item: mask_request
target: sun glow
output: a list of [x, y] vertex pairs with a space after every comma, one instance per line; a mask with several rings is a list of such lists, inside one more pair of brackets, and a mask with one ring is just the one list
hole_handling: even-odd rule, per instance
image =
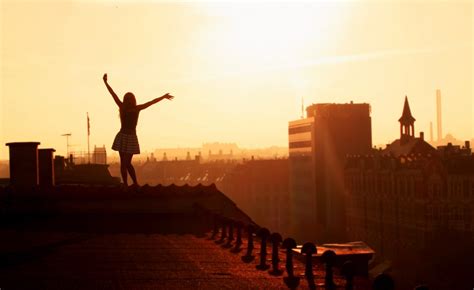
[[[301, 2], [256, 0], [252, 1], [161, 1], [157, 0], [135, 1], [128, 0], [32, 1], [0, 0], [2, 71], [0, 79], [0, 144], [15, 141], [41, 141], [44, 146], [56, 148], [58, 154], [66, 154], [63, 132], [72, 132], [73, 149], [78, 151], [86, 149], [85, 113], [89, 112], [91, 119], [91, 144], [110, 146], [120, 126], [117, 109], [102, 82], [102, 73], [109, 73], [110, 82], [121, 97], [127, 90], [135, 93], [138, 102], [145, 102], [168, 91], [177, 97], [171, 102], [162, 103], [139, 116], [139, 143], [145, 151], [160, 147], [198, 146], [207, 141], [236, 142], [243, 147], [288, 146], [287, 122], [300, 117], [302, 105], [325, 102], [366, 102], [371, 103], [374, 145], [392, 141], [399, 134], [396, 120], [399, 116], [400, 99], [408, 95], [420, 131], [429, 132], [429, 123], [436, 117], [433, 98], [435, 90], [439, 88], [443, 92], [444, 124], [446, 131], [463, 140], [471, 139], [474, 117], [470, 123], [458, 116], [474, 116], [472, 77], [472, 36], [472, 5], [433, 1], [336, 1], [318, 0]], [[8, 151], [0, 149], [0, 159], [7, 158]]]
[[220, 19], [219, 26], [210, 27], [204, 36], [205, 44], [203, 48], [219, 66], [227, 66], [229, 73], [244, 73], [257, 70], [270, 70], [276, 68], [297, 66], [311, 56], [313, 51], [318, 49], [318, 45], [322, 43], [333, 34], [337, 34], [337, 28], [333, 10], [320, 5], [316, 6], [309, 3], [302, 3], [289, 5], [288, 3], [263, 3], [250, 5], [249, 3], [236, 5], [213, 5], [206, 7], [207, 13]]

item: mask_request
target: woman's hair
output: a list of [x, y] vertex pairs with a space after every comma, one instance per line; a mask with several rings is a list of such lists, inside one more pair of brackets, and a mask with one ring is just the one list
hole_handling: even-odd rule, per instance
[[132, 108], [136, 106], [136, 100], [134, 94], [130, 92], [128, 92], [124, 95], [123, 100], [123, 104], [125, 109], [127, 109]]
[[130, 92], [128, 92], [124, 95], [123, 100], [123, 105], [121, 106], [119, 111], [120, 119], [123, 120], [124, 113], [129, 109], [131, 109], [135, 107], [136, 105], [136, 100], [134, 94]]

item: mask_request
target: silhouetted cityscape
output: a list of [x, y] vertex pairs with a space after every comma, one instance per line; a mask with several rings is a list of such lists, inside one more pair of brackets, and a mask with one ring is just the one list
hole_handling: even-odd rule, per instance
[[[313, 104], [306, 108], [307, 117], [289, 122], [288, 129], [289, 143], [287, 157], [279, 147], [262, 150], [241, 150], [234, 144], [209, 143], [200, 148], [173, 148], [158, 150], [134, 164], [142, 184], [154, 186], [214, 186], [227, 196], [257, 224], [300, 241], [312, 241], [322, 248], [336, 244], [351, 248], [347, 241], [363, 241], [375, 253], [372, 259], [358, 262], [358, 270], [374, 276], [378, 272], [390, 272], [401, 288], [409, 287], [417, 280], [446, 289], [454, 285], [458, 287], [469, 286], [469, 272], [462, 269], [472, 269], [472, 263], [468, 258], [472, 256], [474, 192], [474, 157], [468, 140], [461, 146], [450, 143], [435, 148], [426, 141], [423, 132], [415, 135], [415, 118], [411, 111], [408, 97], [405, 97], [400, 120], [400, 136], [383, 149], [372, 146], [370, 104]], [[104, 185], [114, 186], [120, 184], [120, 169], [117, 163], [108, 164], [106, 147], [94, 147], [92, 162], [86, 162], [85, 156], [53, 157], [55, 149], [37, 149], [39, 142], [7, 143], [10, 148], [10, 179], [3, 179], [3, 184], [19, 189], [39, 185], [42, 189], [75, 184]], [[443, 251], [446, 261], [456, 261], [466, 267], [437, 267], [438, 251]], [[457, 239], [456, 247], [447, 246], [453, 239]]]
[[0, 82], [0, 171], [0, 290], [21, 289], [181, 289], [474, 290], [474, 145], [473, 28], [474, 4], [469, 1], [242, 1], [187, 1], [28, 1], [0, 0], [2, 72]]

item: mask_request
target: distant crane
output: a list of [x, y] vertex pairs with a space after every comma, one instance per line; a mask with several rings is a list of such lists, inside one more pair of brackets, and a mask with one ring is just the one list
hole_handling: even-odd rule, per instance
[[64, 133], [66, 134], [62, 134], [61, 136], [65, 136], [66, 138], [67, 148], [66, 146], [67, 151], [66, 158], [69, 158], [69, 137], [73, 135], [70, 133]]

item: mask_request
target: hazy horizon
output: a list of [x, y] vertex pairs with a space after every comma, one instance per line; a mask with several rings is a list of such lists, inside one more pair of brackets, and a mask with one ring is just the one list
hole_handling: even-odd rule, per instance
[[[469, 1], [452, 3], [427, 1], [414, 3], [395, 1], [380, 3], [363, 1], [359, 2], [239, 3], [174, 2], [147, 1], [136, 4], [126, 1], [26, 1], [0, 1], [2, 35], [0, 44], [2, 67], [0, 106], [0, 143], [19, 141], [39, 141], [42, 148], [55, 147], [58, 154], [65, 154], [66, 140], [61, 134], [72, 133], [71, 144], [75, 150], [87, 150], [86, 111], [91, 117], [91, 146], [105, 144], [110, 153], [113, 139], [120, 127], [118, 110], [102, 81], [102, 73], [108, 73], [110, 84], [121, 98], [128, 91], [134, 92], [138, 102], [142, 103], [169, 92], [176, 97], [173, 101], [160, 103], [141, 113], [138, 125], [138, 137], [143, 151], [152, 151], [159, 147], [200, 146], [205, 139], [236, 143], [247, 148], [288, 146], [288, 122], [300, 118], [302, 97], [306, 106], [312, 103], [370, 103], [372, 110], [372, 139], [374, 145], [385, 144], [399, 137], [398, 119], [402, 112], [404, 97], [408, 96], [412, 113], [416, 119], [415, 131], [425, 131], [425, 139], [429, 139], [429, 122], [433, 122], [434, 135], [436, 139], [436, 114], [435, 91], [440, 88], [443, 100], [443, 135], [450, 133], [460, 140], [471, 140], [474, 136], [473, 42], [474, 22], [474, 5]], [[7, 159], [9, 149], [2, 145], [0, 159]]]

